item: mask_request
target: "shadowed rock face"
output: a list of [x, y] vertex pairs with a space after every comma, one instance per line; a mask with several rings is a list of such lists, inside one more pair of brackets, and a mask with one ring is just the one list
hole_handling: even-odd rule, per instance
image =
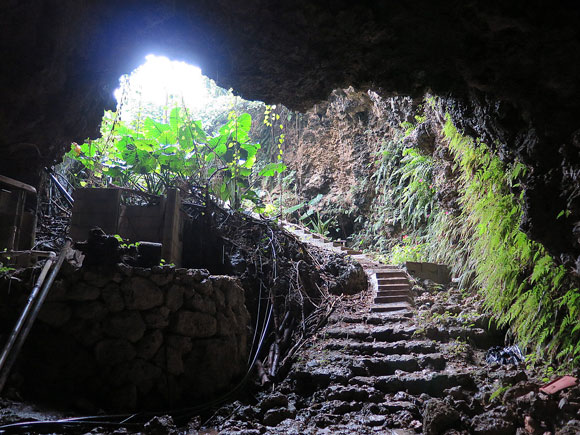
[[[372, 88], [384, 96], [397, 94], [421, 97], [426, 90], [447, 97], [446, 104], [455, 121], [467, 131], [495, 144], [506, 159], [518, 158], [534, 169], [527, 183], [525, 228], [557, 255], [565, 252], [567, 262], [579, 252], [580, 193], [575, 188], [580, 172], [579, 89], [580, 65], [579, 10], [544, 8], [528, 3], [458, 2], [444, 6], [432, 1], [397, 2], [347, 1], [190, 0], [122, 2], [88, 0], [32, 1], [5, 0], [0, 7], [0, 46], [3, 57], [0, 69], [0, 153], [0, 173], [35, 183], [40, 166], [59, 159], [70, 141], [96, 135], [103, 109], [113, 107], [112, 92], [119, 76], [140, 64], [146, 54], [154, 52], [197, 64], [223, 87], [232, 87], [246, 98], [282, 103], [294, 109], [304, 110], [328, 96], [332, 89], [353, 86], [359, 89]], [[563, 209], [571, 210], [567, 221], [555, 221], [555, 216]]]

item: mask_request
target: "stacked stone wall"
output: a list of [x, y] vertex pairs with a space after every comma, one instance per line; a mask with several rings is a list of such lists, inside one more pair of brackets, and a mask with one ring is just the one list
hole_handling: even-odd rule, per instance
[[25, 390], [53, 389], [50, 394], [61, 395], [109, 409], [118, 410], [175, 406], [198, 399], [209, 399], [225, 391], [245, 373], [248, 356], [247, 337], [250, 317], [246, 308], [244, 291], [236, 278], [225, 276], [211, 276], [207, 270], [177, 268], [166, 266], [147, 269], [119, 265], [114, 271], [78, 270], [65, 272], [54, 284], [20, 359], [18, 369], [22, 376]]

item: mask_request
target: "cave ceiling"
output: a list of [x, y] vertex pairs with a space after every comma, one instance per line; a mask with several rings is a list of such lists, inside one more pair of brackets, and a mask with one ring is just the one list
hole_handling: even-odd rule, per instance
[[[558, 190], [549, 209], [562, 207], [571, 195], [560, 183], [578, 168], [580, 144], [578, 87], [580, 74], [579, 8], [547, 7], [544, 2], [435, 1], [405, 1], [211, 0], [121, 1], [100, 0], [3, 0], [0, 6], [0, 44], [3, 57], [0, 69], [0, 129], [1, 173], [32, 182], [42, 166], [58, 161], [71, 142], [96, 136], [104, 108], [114, 108], [113, 91], [118, 85], [118, 78], [141, 64], [146, 54], [155, 53], [196, 64], [222, 87], [231, 87], [244, 98], [282, 104], [302, 112], [328, 96], [333, 89], [350, 86], [360, 89], [372, 89], [384, 96], [410, 95], [419, 99], [427, 92], [444, 97], [456, 121], [467, 131], [496, 144], [507, 158], [518, 158], [536, 170], [536, 179], [531, 184], [529, 216], [537, 216], [547, 194], [541, 187], [547, 184]], [[557, 238], [571, 236], [571, 226]]]

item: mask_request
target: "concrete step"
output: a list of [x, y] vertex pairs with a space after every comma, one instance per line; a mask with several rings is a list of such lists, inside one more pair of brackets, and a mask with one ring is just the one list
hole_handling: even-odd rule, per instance
[[407, 302], [412, 303], [412, 298], [411, 298], [407, 295], [390, 295], [386, 296], [378, 296], [374, 298], [374, 303], [377, 304], [386, 304], [402, 302]]
[[376, 304], [372, 306], [371, 307], [371, 312], [389, 312], [394, 311], [407, 310], [410, 308], [410, 304], [406, 303], [390, 303], [388, 304]]

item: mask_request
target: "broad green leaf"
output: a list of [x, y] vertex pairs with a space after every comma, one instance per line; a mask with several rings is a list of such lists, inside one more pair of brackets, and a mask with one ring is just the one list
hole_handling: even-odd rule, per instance
[[280, 173], [284, 171], [287, 167], [284, 163], [268, 163], [259, 173], [260, 176], [272, 176], [276, 174], [276, 173]]

